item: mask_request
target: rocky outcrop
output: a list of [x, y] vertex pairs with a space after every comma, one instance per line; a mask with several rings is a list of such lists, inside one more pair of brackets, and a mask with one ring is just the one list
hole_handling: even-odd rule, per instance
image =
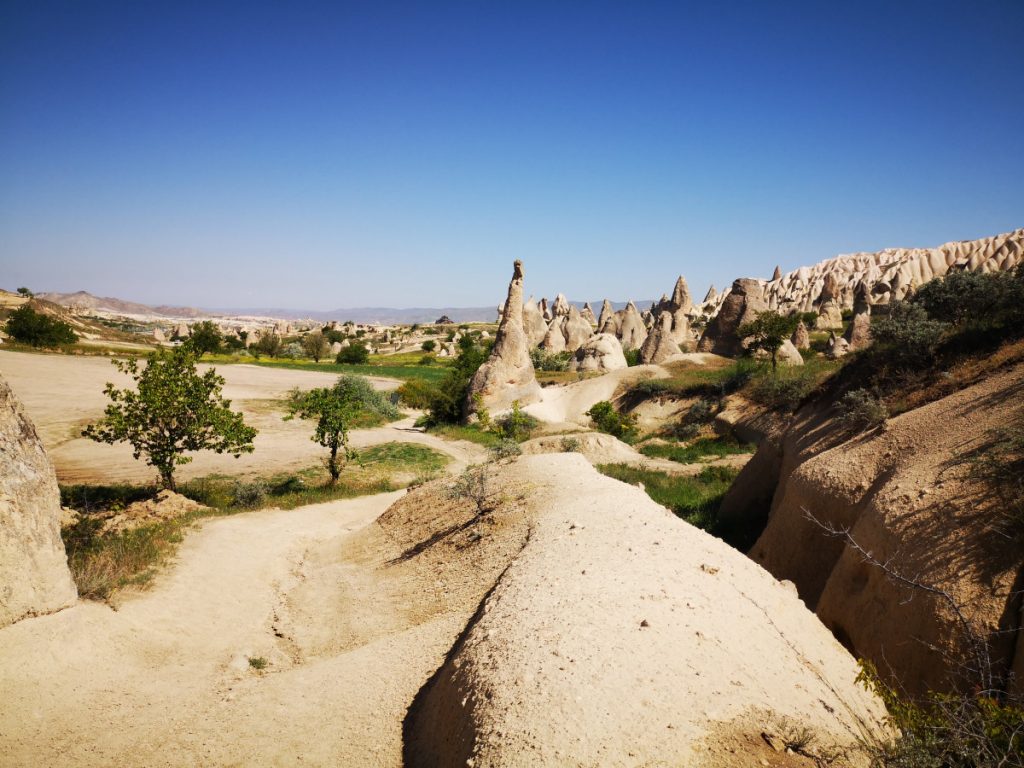
[[598, 321], [598, 333], [609, 333], [618, 337], [619, 327], [619, 317], [614, 310], [610, 301], [606, 299], [603, 302], [601, 312]]
[[787, 339], [782, 345], [777, 353], [777, 359], [780, 364], [790, 366], [802, 366], [804, 362], [803, 358], [799, 351], [792, 341]]
[[566, 345], [565, 336], [562, 327], [562, 318], [556, 317], [550, 321], [544, 337], [541, 343], [541, 347], [549, 354], [558, 354], [566, 351]]
[[570, 363], [570, 370], [583, 371], [607, 372], [628, 367], [621, 344], [613, 334], [593, 334], [576, 352]]
[[683, 352], [672, 337], [673, 316], [670, 311], [663, 311], [658, 322], [647, 337], [640, 349], [640, 359], [643, 364], [659, 364]]
[[598, 321], [594, 314], [589, 302], [585, 303], [583, 308], [580, 312], [582, 318], [586, 321], [593, 327], [598, 325]]
[[[804, 407], [789, 427], [763, 441], [751, 462], [743, 469], [723, 503], [721, 514], [728, 521], [767, 524], [749, 555], [778, 578], [793, 581], [803, 599], [854, 655], [873, 661], [883, 676], [915, 695], [927, 690], [972, 689], [980, 682], [960, 665], [973, 664], [971, 640], [944, 594], [912, 588], [888, 577], [881, 566], [951, 596], [975, 632], [987, 641], [998, 682], [1024, 693], [1024, 678], [1007, 681], [1007, 670], [1019, 660], [1021, 585], [1024, 581], [1024, 553], [1009, 529], [1004, 505], [991, 488], [971, 475], [970, 453], [992, 443], [992, 429], [1024, 419], [1024, 366], [1018, 365], [961, 391], [890, 419], [883, 429], [854, 436], [834, 420], [834, 413], [826, 404]], [[830, 536], [807, 515], [836, 530], [848, 529], [852, 538], [875, 562], [870, 562], [843, 537]]]
[[478, 404], [493, 414], [508, 410], [516, 400], [523, 406], [540, 400], [541, 393], [530, 356], [530, 347], [523, 323], [523, 275], [522, 262], [516, 259], [503, 314], [489, 358], [475, 373], [468, 389], [464, 410], [470, 420], [474, 418]]
[[564, 294], [558, 292], [550, 310], [554, 318], [567, 316], [569, 313], [569, 303]]
[[577, 453], [522, 457], [500, 471], [521, 481], [525, 514], [534, 514], [531, 535], [492, 589], [436, 674], [423, 687], [410, 708], [404, 725], [406, 765], [415, 766], [695, 765], [695, 752], [736, 742], [730, 765], [758, 765], [767, 736], [787, 722], [800, 723], [824, 749], [852, 744], [860, 734], [877, 732], [884, 711], [880, 703], [856, 684], [857, 664], [792, 592], [738, 552], [675, 517], [639, 490], [600, 475]]
[[903, 299], [921, 285], [952, 270], [960, 269], [984, 272], [1008, 271], [1024, 260], [1024, 228], [1007, 233], [971, 241], [951, 242], [934, 248], [924, 249], [892, 248], [873, 253], [860, 253], [838, 256], [775, 278], [766, 285], [765, 296], [770, 308], [782, 311], [813, 311], [827, 300], [823, 295], [826, 280], [830, 280], [834, 288], [832, 300], [843, 310], [853, 308], [855, 289], [862, 281], [866, 284], [875, 305], [889, 303], [895, 299]]
[[799, 350], [805, 350], [810, 348], [810, 339], [809, 332], [803, 320], [800, 320], [791, 338], [793, 345]]
[[593, 329], [590, 323], [583, 318], [575, 305], [569, 305], [568, 311], [562, 322], [562, 331], [565, 338], [565, 347], [567, 351], [574, 352], [580, 348], [593, 334]]
[[531, 295], [523, 308], [523, 323], [530, 349], [542, 343], [548, 329], [542, 313]]
[[849, 351], [856, 351], [871, 345], [871, 308], [868, 288], [865, 283], [861, 283], [855, 293], [854, 308], [854, 314], [849, 327], [844, 335]]
[[634, 303], [630, 301], [622, 312], [618, 314], [618, 329], [617, 336], [621, 342], [624, 350], [632, 349], [641, 347], [647, 336], [647, 329], [642, 317]]
[[825, 356], [831, 359], [837, 359], [845, 356], [849, 351], [849, 344], [845, 338], [837, 336], [834, 331], [830, 335], [826, 345]]
[[752, 320], [761, 312], [768, 308], [763, 298], [761, 282], [753, 279], [738, 279], [734, 283], [716, 316], [708, 324], [697, 346], [698, 352], [709, 352], [726, 356], [735, 356], [743, 351], [741, 340], [736, 336], [739, 326]]
[[71, 577], [60, 532], [61, 507], [56, 475], [34, 426], [27, 417], [6, 381], [0, 378], [0, 628], [26, 617], [54, 612], [73, 604], [77, 598], [77, 591]]

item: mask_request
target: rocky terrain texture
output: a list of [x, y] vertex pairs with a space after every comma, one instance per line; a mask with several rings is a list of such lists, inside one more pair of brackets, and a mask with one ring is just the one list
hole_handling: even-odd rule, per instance
[[639, 490], [601, 476], [580, 455], [560, 453], [488, 465], [485, 499], [450, 498], [445, 479], [408, 492], [206, 520], [185, 542], [176, 561], [147, 592], [124, 596], [117, 611], [92, 602], [0, 629], [0, 688], [6, 692], [0, 720], [5, 764], [62, 766], [231, 764], [460, 765], [475, 754], [475, 765], [748, 765], [770, 750], [761, 733], [783, 735], [791, 722], [810, 729], [820, 750], [878, 728], [881, 705], [854, 682], [856, 663], [787, 587], [731, 548], [678, 520]]
[[33, 424], [29, 421], [6, 381], [0, 378], [0, 628], [27, 617], [50, 613], [74, 604], [77, 592], [68, 569], [64, 547], [60, 534], [60, 495], [54, 470]]
[[[1021, 592], [1024, 582], [1019, 536], [1005, 516], [1005, 509], [986, 484], [972, 476], [970, 455], [993, 440], [993, 430], [1024, 415], [1024, 366], [1019, 365], [958, 392], [890, 419], [882, 428], [857, 436], [841, 426], [829, 405], [808, 406], [788, 425], [771, 431], [737, 479], [722, 505], [722, 517], [767, 523], [749, 555], [778, 578], [793, 581], [803, 599], [854, 655], [874, 661], [883, 676], [916, 694], [927, 690], [972, 689], [978, 685], [977, 670], [960, 668], [960, 660], [977, 658], [976, 637], [985, 645], [996, 681], [1019, 691], [1024, 683], [1024, 635], [1021, 631]], [[828, 534], [808, 516], [833, 529], [849, 531], [852, 541]], [[936, 591], [910, 587], [892, 575], [902, 576]]]
[[[858, 735], [875, 729], [882, 709], [855, 683], [856, 665], [790, 590], [724, 543], [680, 521], [638, 490], [595, 474], [580, 455], [521, 458], [516, 469], [545, 500], [543, 511], [533, 518], [521, 552], [502, 573], [439, 670], [417, 696], [406, 721], [406, 764], [430, 766], [606, 765], [697, 765], [717, 751], [717, 726], [758, 736], [791, 719], [814, 732], [821, 747], [853, 743]], [[737, 754], [715, 764], [750, 765], [750, 755]]]

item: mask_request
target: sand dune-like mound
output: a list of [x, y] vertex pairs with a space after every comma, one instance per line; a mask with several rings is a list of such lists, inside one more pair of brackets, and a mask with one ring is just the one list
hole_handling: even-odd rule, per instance
[[418, 695], [405, 722], [405, 761], [412, 766], [660, 765], [751, 765], [752, 753], [718, 751], [732, 736], [778, 732], [795, 722], [814, 733], [817, 745], [850, 744], [862, 731], [875, 729], [883, 709], [855, 683], [856, 663], [790, 590], [729, 546], [678, 520], [639, 490], [598, 475], [580, 455], [528, 456], [501, 470], [522, 479], [533, 514], [527, 541], [500, 577], [440, 669]]

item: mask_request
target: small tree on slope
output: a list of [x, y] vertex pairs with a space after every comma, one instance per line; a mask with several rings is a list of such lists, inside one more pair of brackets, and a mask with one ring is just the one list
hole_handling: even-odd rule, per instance
[[764, 311], [753, 320], [740, 326], [737, 330], [737, 336], [742, 340], [746, 340], [751, 350], [763, 350], [769, 354], [772, 366], [773, 374], [777, 369], [777, 357], [778, 351], [795, 330], [800, 318], [796, 316], [789, 317], [781, 315], [774, 311]]
[[243, 453], [252, 453], [256, 430], [246, 425], [241, 414], [230, 410], [230, 401], [222, 397], [223, 380], [213, 368], [199, 375], [196, 368], [197, 352], [188, 344], [171, 350], [161, 350], [150, 355], [141, 371], [138, 360], [112, 361], [114, 366], [134, 379], [137, 388], [118, 389], [109, 381], [103, 392], [113, 401], [105, 408], [105, 418], [83, 430], [83, 436], [104, 443], [129, 442], [136, 459], [145, 456], [146, 462], [158, 470], [160, 487], [174, 490], [174, 469], [193, 460], [186, 453], [205, 450], [232, 454], [236, 459]]

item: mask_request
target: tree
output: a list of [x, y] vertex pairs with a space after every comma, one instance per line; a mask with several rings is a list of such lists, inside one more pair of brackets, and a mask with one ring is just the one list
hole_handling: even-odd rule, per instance
[[319, 363], [320, 359], [330, 351], [330, 343], [325, 335], [320, 331], [313, 331], [305, 336], [302, 341], [302, 345], [305, 352], [308, 356], [313, 358], [315, 362]]
[[349, 346], [342, 349], [336, 357], [337, 364], [364, 364], [368, 362], [369, 356], [369, 351], [363, 342], [352, 342]]
[[344, 463], [355, 455], [348, 445], [348, 433], [354, 418], [364, 414], [375, 414], [391, 418], [397, 414], [397, 410], [385, 396], [375, 390], [366, 378], [358, 376], [345, 375], [340, 377], [333, 387], [315, 389], [294, 398], [290, 407], [291, 415], [306, 419], [317, 419], [317, 425], [311, 440], [328, 449], [330, 457], [325, 461], [333, 486], [337, 481]]
[[740, 326], [737, 330], [737, 337], [748, 342], [748, 348], [752, 350], [762, 350], [768, 353], [771, 361], [773, 374], [777, 371], [777, 355], [780, 348], [793, 333], [800, 320], [800, 316], [784, 316], [775, 311], [769, 310], [761, 313], [753, 320]]
[[260, 354], [265, 354], [273, 358], [279, 357], [284, 347], [283, 342], [280, 336], [273, 332], [269, 332], [258, 340], [254, 346], [255, 350]]
[[150, 355], [141, 371], [137, 359], [111, 361], [115, 367], [135, 380], [136, 388], [119, 389], [107, 382], [104, 392], [110, 399], [103, 419], [86, 427], [82, 435], [96, 441], [108, 443], [127, 442], [132, 445], [135, 459], [145, 456], [146, 463], [158, 469], [160, 486], [174, 490], [174, 469], [193, 460], [185, 453], [203, 450], [228, 453], [237, 458], [243, 453], [252, 453], [256, 430], [246, 425], [241, 414], [230, 410], [230, 401], [222, 397], [223, 378], [212, 368], [199, 375], [196, 366], [198, 353], [187, 344], [170, 350], [162, 349]]
[[436, 341], [432, 340], [425, 340], [421, 345], [421, 349], [425, 352], [433, 352], [436, 348]]
[[16, 341], [36, 347], [56, 347], [77, 342], [78, 337], [68, 323], [35, 310], [30, 304], [26, 303], [12, 312], [8, 318], [5, 328], [7, 334]]
[[223, 336], [219, 328], [211, 321], [203, 321], [198, 323], [191, 328], [191, 334], [188, 342], [196, 352], [199, 357], [206, 353], [214, 353], [220, 351], [223, 340]]
[[18, 294], [29, 298], [33, 298], [34, 294], [29, 288], [25, 287], [20, 287], [16, 289]]

